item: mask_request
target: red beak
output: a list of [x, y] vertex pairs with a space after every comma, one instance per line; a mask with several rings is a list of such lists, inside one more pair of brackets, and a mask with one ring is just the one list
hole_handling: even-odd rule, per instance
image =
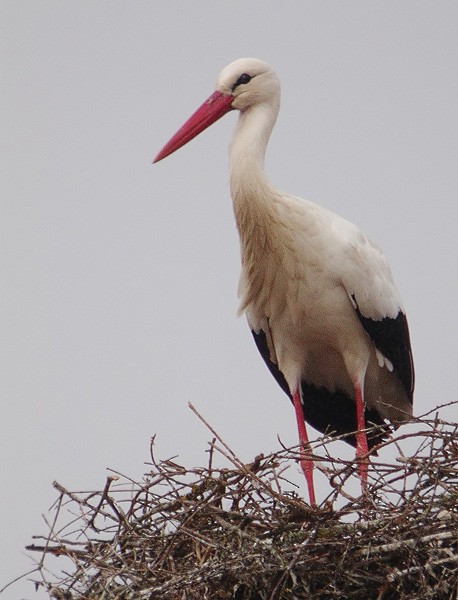
[[156, 156], [153, 161], [153, 164], [161, 160], [175, 151], [188, 142], [232, 109], [233, 96], [220, 93], [222, 92], [215, 91], [195, 112], [184, 124]]

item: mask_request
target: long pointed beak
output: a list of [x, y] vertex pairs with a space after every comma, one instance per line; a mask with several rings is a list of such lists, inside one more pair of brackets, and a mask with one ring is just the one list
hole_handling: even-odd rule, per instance
[[233, 96], [224, 94], [220, 92], [215, 91], [194, 113], [168, 142], [156, 156], [152, 162], [156, 163], [172, 153], [188, 142], [232, 109]]

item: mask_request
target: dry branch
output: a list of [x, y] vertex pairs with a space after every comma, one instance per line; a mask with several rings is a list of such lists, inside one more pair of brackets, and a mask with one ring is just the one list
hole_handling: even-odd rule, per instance
[[[190, 600], [215, 599], [252, 600], [344, 599], [384, 600], [407, 599], [455, 600], [458, 596], [458, 441], [456, 424], [424, 419], [420, 433], [399, 435], [384, 444], [397, 450], [398, 458], [391, 464], [374, 457], [367, 500], [352, 497], [345, 488], [350, 477], [354, 477], [354, 463], [329, 458], [323, 439], [312, 445], [314, 455], [321, 454], [316, 466], [325, 471], [334, 489], [320, 507], [310, 508], [293, 490], [284, 473], [298, 458], [297, 452], [286, 449], [268, 456], [259, 455], [251, 464], [243, 464], [216, 434], [210, 446], [208, 467], [188, 469], [171, 460], [156, 461], [151, 444], [151, 468], [140, 483], [113, 472], [100, 492], [72, 492], [55, 483], [58, 494], [48, 534], [27, 548], [40, 553], [36, 583], [46, 589], [51, 597], [65, 600], [136, 599]], [[48, 563], [66, 556], [66, 570], [55, 576], [49, 574]], [[400, 445], [407, 438], [415, 441], [416, 452], [407, 457]], [[229, 460], [230, 468], [215, 467], [215, 451]]]

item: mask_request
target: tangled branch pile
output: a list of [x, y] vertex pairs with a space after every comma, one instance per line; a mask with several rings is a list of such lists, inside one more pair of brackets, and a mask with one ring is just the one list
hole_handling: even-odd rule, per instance
[[[327, 473], [333, 491], [319, 507], [311, 508], [295, 493], [285, 491], [289, 484], [285, 472], [298, 458], [297, 453], [286, 449], [268, 456], [259, 456], [250, 464], [242, 464], [217, 435], [210, 446], [209, 463], [205, 468], [187, 469], [170, 460], [156, 461], [151, 447], [151, 470], [140, 483], [118, 474], [109, 476], [103, 491], [71, 493], [55, 482], [59, 495], [49, 532], [27, 549], [40, 552], [38, 585], [44, 587], [51, 597], [63, 600], [136, 599], [192, 600], [213, 599], [253, 600], [302, 599], [456, 599], [458, 595], [458, 443], [456, 424], [423, 420], [421, 431], [389, 440], [399, 457], [390, 465], [373, 459], [368, 497], [364, 500], [350, 496], [345, 490], [348, 479], [354, 476], [354, 463], [323, 457], [324, 441], [317, 442], [311, 450], [322, 450], [317, 467]], [[55, 556], [69, 558], [71, 568], [52, 576], [48, 566]], [[399, 442], [414, 435], [417, 449], [412, 457], [404, 457]], [[231, 468], [215, 468], [215, 452], [222, 453], [231, 464]]]

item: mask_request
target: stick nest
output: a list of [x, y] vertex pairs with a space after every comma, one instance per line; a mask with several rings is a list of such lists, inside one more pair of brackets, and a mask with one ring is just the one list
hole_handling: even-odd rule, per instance
[[[243, 464], [212, 429], [208, 466], [189, 469], [170, 459], [157, 461], [151, 444], [151, 463], [141, 482], [112, 471], [101, 491], [73, 492], [54, 482], [59, 495], [46, 521], [50, 532], [45, 536], [37, 536], [27, 550], [40, 552], [35, 571], [35, 585], [46, 589], [50, 597], [61, 600], [142, 599], [180, 600], [225, 599], [241, 600], [356, 599], [456, 599], [458, 595], [458, 425], [437, 420], [422, 420], [416, 433], [400, 435], [384, 443], [396, 452], [392, 465], [372, 458], [367, 498], [355, 497], [346, 491], [355, 476], [354, 462], [332, 459], [326, 451], [326, 438], [311, 445], [316, 467], [327, 475], [332, 491], [320, 506], [311, 508], [295, 491], [285, 471], [297, 468], [298, 451], [285, 449], [267, 456], [258, 455], [251, 464]], [[401, 447], [406, 440], [417, 449], [407, 457]], [[231, 468], [215, 467], [221, 457]], [[62, 571], [52, 574], [57, 565]]]

